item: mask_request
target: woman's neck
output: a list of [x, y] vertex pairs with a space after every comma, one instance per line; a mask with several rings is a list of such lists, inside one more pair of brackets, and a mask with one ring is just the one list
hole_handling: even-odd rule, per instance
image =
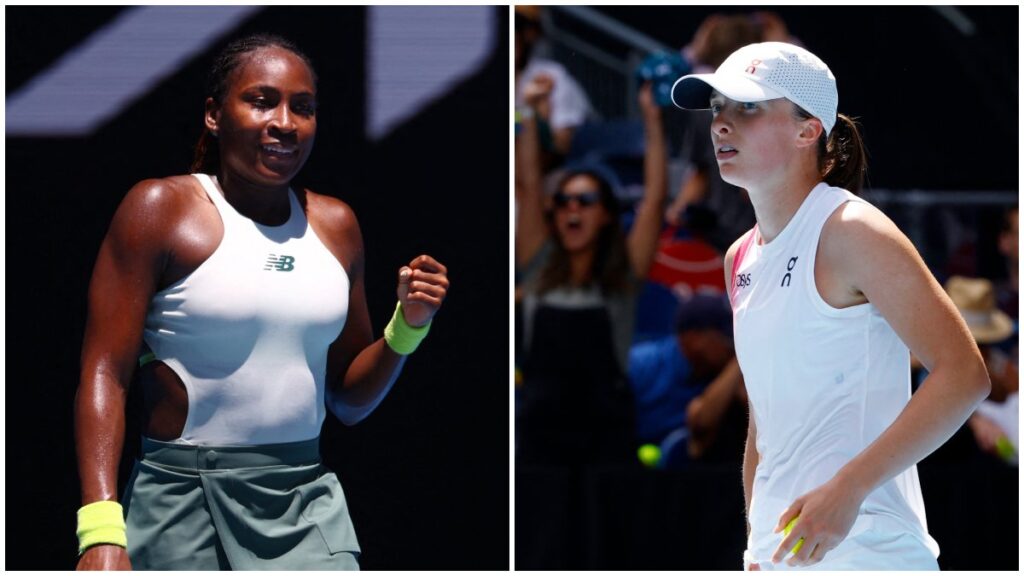
[[591, 247], [586, 249], [574, 252], [569, 254], [570, 278], [570, 283], [574, 286], [581, 286], [589, 283], [592, 279], [592, 271], [595, 254], [595, 250]]
[[272, 187], [259, 185], [248, 181], [222, 168], [216, 177], [225, 198], [238, 213], [258, 223], [273, 226], [282, 224], [288, 220], [290, 215], [290, 204], [287, 185]]
[[775, 185], [770, 184], [764, 187], [752, 187], [748, 189], [748, 194], [753, 205], [759, 233], [765, 244], [770, 242], [780, 234], [796, 213], [813, 188], [821, 181], [819, 175], [815, 172], [808, 172], [797, 178], [786, 179]]

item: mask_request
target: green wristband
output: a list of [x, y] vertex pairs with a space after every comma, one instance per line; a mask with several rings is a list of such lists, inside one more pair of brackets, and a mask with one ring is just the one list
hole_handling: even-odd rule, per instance
[[79, 539], [79, 554], [84, 553], [89, 547], [101, 544], [112, 544], [127, 548], [126, 528], [122, 507], [117, 501], [99, 501], [84, 506], [79, 509], [77, 514], [78, 520], [77, 534]]
[[403, 355], [411, 354], [418, 346], [428, 333], [432, 321], [421, 327], [412, 327], [405, 321], [400, 301], [392, 318], [384, 330], [384, 338], [389, 347], [398, 354]]

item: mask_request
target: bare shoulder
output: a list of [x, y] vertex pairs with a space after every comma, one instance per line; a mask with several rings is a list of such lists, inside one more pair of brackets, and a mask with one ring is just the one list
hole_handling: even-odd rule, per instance
[[363, 246], [361, 232], [354, 210], [345, 202], [337, 198], [306, 189], [305, 193], [307, 217], [314, 230], [325, 245], [339, 260], [345, 269], [351, 273], [356, 267], [361, 265], [363, 256]]
[[843, 204], [831, 214], [825, 225], [825, 231], [833, 235], [844, 237], [857, 234], [872, 235], [876, 234], [891, 235], [896, 234], [902, 236], [902, 233], [891, 219], [879, 209], [870, 203], [858, 201], [851, 201]]
[[816, 275], [819, 279], [819, 288], [828, 288], [831, 282], [832, 292], [849, 298], [859, 294], [868, 301], [875, 302], [886, 295], [880, 293], [895, 282], [928, 282], [930, 274], [915, 247], [890, 218], [877, 208], [865, 202], [847, 202], [830, 215], [823, 228], [819, 243]]
[[359, 234], [358, 222], [353, 210], [346, 202], [331, 196], [314, 192], [306, 188], [307, 212], [310, 218], [315, 220], [321, 227], [332, 235], [348, 236], [354, 233]]
[[135, 241], [153, 233], [166, 233], [173, 229], [183, 217], [202, 203], [210, 203], [195, 179], [189, 176], [175, 176], [171, 177], [141, 180], [128, 190], [117, 209], [111, 224], [111, 233], [128, 232]]
[[209, 202], [196, 180], [190, 176], [172, 176], [172, 177], [148, 179], [140, 181], [131, 188], [124, 197], [118, 210], [120, 212], [127, 212], [132, 218], [146, 218], [160, 215], [164, 221], [172, 214], [180, 213], [196, 202], [204, 200]]
[[905, 235], [888, 216], [876, 207], [868, 203], [851, 201], [842, 205], [831, 214], [824, 225], [819, 243], [821, 255], [831, 262], [845, 262], [854, 263], [876, 259], [894, 251], [899, 253], [916, 254], [916, 250]]

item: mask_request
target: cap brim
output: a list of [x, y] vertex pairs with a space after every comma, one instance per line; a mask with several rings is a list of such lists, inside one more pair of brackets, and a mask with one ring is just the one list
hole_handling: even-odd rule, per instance
[[757, 102], [785, 97], [784, 95], [746, 78], [713, 74], [694, 74], [685, 76], [677, 80], [672, 87], [671, 96], [673, 102], [678, 108], [699, 110], [710, 108], [710, 91], [715, 90], [732, 100], [740, 102]]

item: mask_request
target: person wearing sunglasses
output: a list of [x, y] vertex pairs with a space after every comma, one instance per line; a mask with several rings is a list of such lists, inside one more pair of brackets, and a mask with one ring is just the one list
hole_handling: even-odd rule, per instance
[[543, 195], [537, 123], [528, 117], [517, 140], [516, 159], [517, 198], [516, 255], [520, 327], [521, 409], [517, 417], [517, 462], [551, 464], [635, 461], [632, 400], [626, 376], [626, 362], [633, 329], [633, 316], [639, 283], [646, 277], [655, 253], [667, 187], [665, 167], [666, 144], [660, 111], [647, 84], [638, 95], [645, 128], [645, 195], [637, 207], [634, 226], [625, 234], [620, 224], [620, 205], [601, 168], [570, 170], [562, 176], [553, 195]]

